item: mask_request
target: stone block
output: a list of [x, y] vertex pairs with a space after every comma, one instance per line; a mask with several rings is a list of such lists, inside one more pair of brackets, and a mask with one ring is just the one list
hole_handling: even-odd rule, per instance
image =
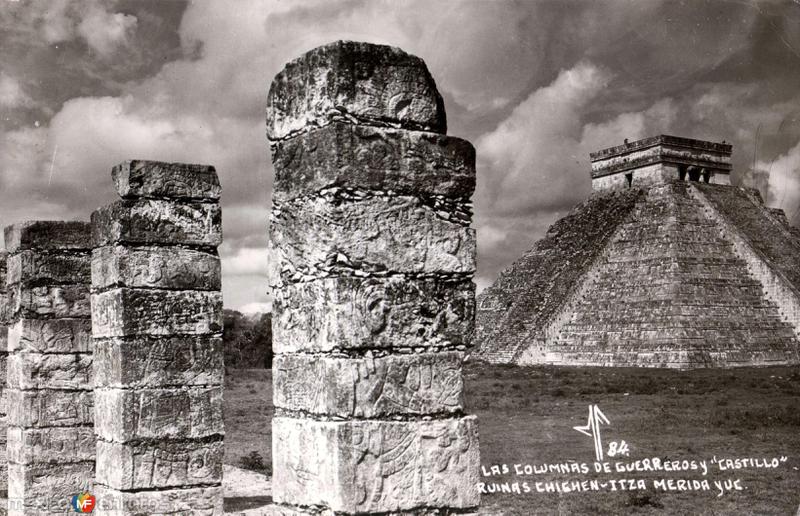
[[457, 412], [463, 409], [462, 352], [444, 352], [396, 355], [375, 358], [337, 358], [315, 355], [300, 354], [276, 355], [273, 364], [273, 395], [276, 408], [335, 417], [385, 418], [400, 415], [426, 415]]
[[0, 250], [0, 290], [4, 290], [6, 283], [6, 278], [7, 266], [6, 261], [9, 255], [8, 251]]
[[0, 494], [3, 498], [7, 499], [8, 486], [8, 465], [7, 454], [6, 450], [5, 445], [0, 446]]
[[280, 505], [274, 503], [260, 508], [260, 516], [335, 516], [332, 510], [326, 509], [315, 509], [296, 506]]
[[319, 197], [291, 203], [272, 210], [271, 236], [276, 247], [281, 250], [283, 275], [303, 274], [316, 275], [345, 270], [367, 273], [387, 271], [402, 273], [474, 273], [476, 252], [475, 231], [469, 225], [447, 219], [448, 212], [440, 213], [424, 203], [420, 198], [407, 196], [386, 197], [368, 196], [360, 200]]
[[385, 348], [454, 345], [466, 345], [473, 330], [475, 305], [474, 284], [470, 281], [445, 281], [434, 279], [408, 279], [402, 276], [379, 278], [360, 278], [352, 277], [319, 279], [302, 283], [288, 284], [275, 291], [273, 322], [273, 348], [276, 353], [303, 351], [328, 351], [336, 349]]
[[24, 250], [8, 258], [7, 280], [9, 285], [20, 284], [25, 287], [36, 286], [50, 286], [70, 284], [91, 284], [90, 256], [89, 251], [75, 250], [68, 252], [48, 252]]
[[198, 202], [179, 202], [151, 199], [121, 200], [92, 212], [92, 228], [95, 247], [117, 243], [145, 244], [154, 245], [189, 245], [211, 247], [216, 247], [222, 243], [221, 212], [219, 204]]
[[118, 194], [123, 198], [159, 198], [205, 200], [216, 200], [220, 198], [221, 189], [215, 168], [209, 165], [161, 162], [157, 161], [135, 160], [127, 160], [112, 168], [112, 178]]
[[202, 388], [202, 387], [128, 390], [109, 388], [95, 388], [95, 430], [99, 438], [120, 443], [143, 439], [192, 438], [201, 438], [224, 433], [222, 413], [222, 386]]
[[149, 491], [126, 492], [117, 490], [98, 484], [93, 491], [97, 499], [97, 508], [95, 512], [104, 516], [175, 516], [182, 515], [205, 516], [223, 516], [223, 491], [221, 486], [217, 486], [181, 489], [170, 489]]
[[93, 349], [91, 318], [61, 319], [29, 319], [25, 318], [18, 321], [8, 328], [8, 351], [13, 352], [50, 353], [91, 353]]
[[118, 337], [133, 335], [198, 335], [222, 332], [222, 293], [217, 291], [175, 291], [140, 289], [118, 288], [92, 295], [92, 308], [93, 334], [95, 338]]
[[73, 496], [84, 491], [92, 492], [92, 487], [94, 475], [94, 461], [63, 464], [41, 464], [25, 465], [10, 463], [8, 469], [8, 492], [9, 506], [8, 515], [57, 514], [74, 514], [70, 504]]
[[7, 293], [5, 283], [0, 286], [0, 306], [0, 326], [4, 326], [8, 325], [10, 318], [10, 311], [8, 306], [9, 302], [9, 297]]
[[436, 195], [451, 198], [467, 198], [474, 192], [476, 178], [475, 165], [475, 149], [465, 140], [433, 133], [367, 126], [335, 122], [330, 125], [301, 134], [296, 137], [276, 142], [272, 148], [275, 173], [274, 201], [282, 202], [326, 188], [335, 186], [360, 190], [386, 190], [413, 195]]
[[90, 288], [88, 284], [76, 285], [23, 287], [19, 285], [13, 286], [9, 289], [9, 300], [8, 305], [9, 317], [16, 320], [23, 318], [78, 318], [91, 316], [90, 305]]
[[73, 391], [51, 390], [23, 391], [12, 389], [7, 389], [7, 419], [9, 427], [14, 426], [25, 428], [35, 428], [89, 425], [93, 424], [93, 411], [94, 397], [92, 391]]
[[446, 117], [443, 101], [425, 64], [422, 60], [393, 47], [348, 41], [338, 41], [315, 49], [287, 64], [272, 82], [267, 99], [267, 135], [270, 140], [280, 140], [310, 127], [323, 126], [335, 119], [350, 119], [369, 125], [399, 125], [404, 128], [446, 133]]
[[51, 250], [60, 249], [80, 249], [87, 250], [92, 248], [91, 241], [91, 227], [88, 222], [80, 221], [28, 221], [5, 227], [4, 233], [6, 250], [12, 254], [25, 249]]
[[222, 385], [224, 371], [222, 338], [205, 336], [153, 337], [134, 337], [100, 339], [95, 342], [94, 361], [95, 387], [156, 387], [200, 385]]
[[479, 456], [477, 426], [474, 415], [458, 419], [423, 421], [319, 421], [281, 417], [273, 417], [273, 499], [278, 503], [308, 506], [318, 505], [346, 513], [385, 513], [426, 508], [468, 509], [478, 506]]
[[17, 427], [8, 428], [8, 441], [7, 448], [9, 461], [18, 464], [49, 463], [64, 463], [90, 461], [94, 461], [96, 452], [96, 439], [93, 428], [87, 425], [80, 427], [57, 427], [38, 429], [25, 429]]
[[126, 444], [107, 442], [100, 439], [97, 443], [97, 460], [96, 481], [111, 488], [121, 490], [158, 489], [172, 487], [186, 487], [221, 483], [224, 448], [221, 438], [211, 441], [177, 441], [163, 440], [155, 442], [142, 442], [135, 444]]
[[91, 280], [93, 289], [105, 289], [111, 287], [157, 288], [183, 290], [221, 290], [221, 271], [220, 258], [215, 254], [179, 247], [154, 247], [148, 246], [126, 247], [118, 245], [101, 247], [93, 250], [91, 262]]
[[92, 355], [88, 353], [76, 354], [56, 354], [22, 353], [17, 352], [10, 355], [8, 359], [7, 376], [7, 384], [10, 389], [85, 389], [89, 390], [93, 389], [92, 368]]

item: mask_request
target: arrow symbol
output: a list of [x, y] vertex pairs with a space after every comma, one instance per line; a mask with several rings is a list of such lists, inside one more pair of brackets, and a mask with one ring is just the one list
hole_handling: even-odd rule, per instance
[[585, 435], [593, 438], [596, 455], [596, 460], [599, 462], [603, 460], [603, 451], [600, 433], [600, 425], [603, 424], [609, 425], [611, 423], [608, 419], [602, 412], [597, 405], [590, 405], [588, 419], [586, 425], [572, 427], [577, 431]]

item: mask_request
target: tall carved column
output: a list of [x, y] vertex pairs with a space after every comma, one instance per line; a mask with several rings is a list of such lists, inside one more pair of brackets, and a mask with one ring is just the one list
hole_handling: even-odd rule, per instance
[[92, 256], [92, 311], [95, 346], [95, 416], [97, 439], [96, 491], [99, 511], [105, 514], [144, 514], [161, 513], [222, 514], [223, 437], [222, 396], [223, 363], [222, 346], [222, 302], [219, 259], [216, 249], [221, 242], [220, 186], [214, 167], [130, 160], [114, 168], [111, 175], [122, 200], [100, 209], [91, 216], [96, 247]]
[[7, 436], [7, 412], [6, 393], [8, 345], [8, 298], [6, 290], [7, 252], [0, 250], [0, 495], [7, 498], [8, 485]]
[[464, 510], [478, 506], [479, 455], [476, 417], [463, 414], [462, 361], [474, 323], [475, 232], [471, 227], [471, 195], [475, 186], [474, 149], [468, 142], [447, 136], [443, 102], [423, 61], [396, 48], [352, 42], [337, 42], [311, 51], [287, 65], [270, 86], [267, 125], [276, 176], [271, 219], [272, 238], [280, 256], [280, 283], [275, 290], [273, 329], [274, 348], [273, 495], [279, 513], [292, 514], [326, 511], [348, 514], [389, 513], [439, 509]]
[[89, 224], [85, 222], [51, 222], [37, 221], [13, 225], [5, 228], [5, 243], [10, 254], [7, 261], [7, 279], [10, 317], [13, 322], [8, 334], [7, 398], [8, 424], [8, 482], [9, 514], [29, 514], [43, 512], [69, 512], [71, 497], [91, 488], [94, 471], [95, 440], [92, 426], [93, 418], [91, 326], [89, 302], [91, 235]]

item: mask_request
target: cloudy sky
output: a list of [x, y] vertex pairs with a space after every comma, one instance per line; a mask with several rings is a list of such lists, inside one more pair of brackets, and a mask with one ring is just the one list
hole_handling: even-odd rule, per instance
[[273, 174], [265, 138], [264, 107], [269, 83], [285, 62], [318, 45], [342, 38], [395, 45], [425, 59], [445, 99], [450, 134], [472, 140], [478, 151], [478, 188], [474, 198], [479, 247], [478, 287], [482, 288], [545, 233], [547, 226], [590, 192], [589, 151], [660, 133], [734, 143], [734, 182], [759, 187], [770, 205], [783, 207], [794, 223], [800, 222], [800, 1], [658, 1], [346, 0], [198, 1], [0, 0], [0, 222], [4, 225], [27, 219], [87, 219], [90, 211], [115, 199], [110, 178], [110, 167], [127, 158], [213, 163], [221, 176], [225, 242], [221, 249], [225, 306], [252, 311], [267, 306], [267, 215]]

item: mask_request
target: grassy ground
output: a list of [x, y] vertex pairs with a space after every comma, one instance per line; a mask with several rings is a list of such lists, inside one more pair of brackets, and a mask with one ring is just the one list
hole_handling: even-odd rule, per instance
[[[722, 514], [794, 515], [800, 503], [800, 367], [752, 368], [721, 371], [704, 370], [685, 372], [637, 369], [469, 366], [465, 369], [467, 410], [479, 416], [481, 463], [488, 470], [495, 465], [585, 462], [592, 466], [594, 455], [592, 440], [571, 428], [586, 423], [589, 404], [597, 404], [611, 422], [602, 428], [603, 443], [624, 440], [630, 448], [630, 457], [609, 459], [628, 462], [645, 458], [709, 460], [713, 457], [756, 458], [789, 457], [778, 468], [718, 472], [713, 465], [707, 478], [698, 473], [639, 473], [604, 475], [495, 475], [482, 477], [484, 483], [529, 483], [577, 478], [597, 479], [644, 478], [649, 483], [646, 491], [547, 493], [500, 493], [483, 495], [481, 507], [492, 513], [512, 515]], [[225, 379], [226, 463], [269, 472], [270, 452], [271, 384], [268, 370], [232, 370]], [[712, 482], [709, 492], [656, 492], [651, 482], [655, 478], [727, 480], [738, 478], [744, 489], [718, 497]]]

